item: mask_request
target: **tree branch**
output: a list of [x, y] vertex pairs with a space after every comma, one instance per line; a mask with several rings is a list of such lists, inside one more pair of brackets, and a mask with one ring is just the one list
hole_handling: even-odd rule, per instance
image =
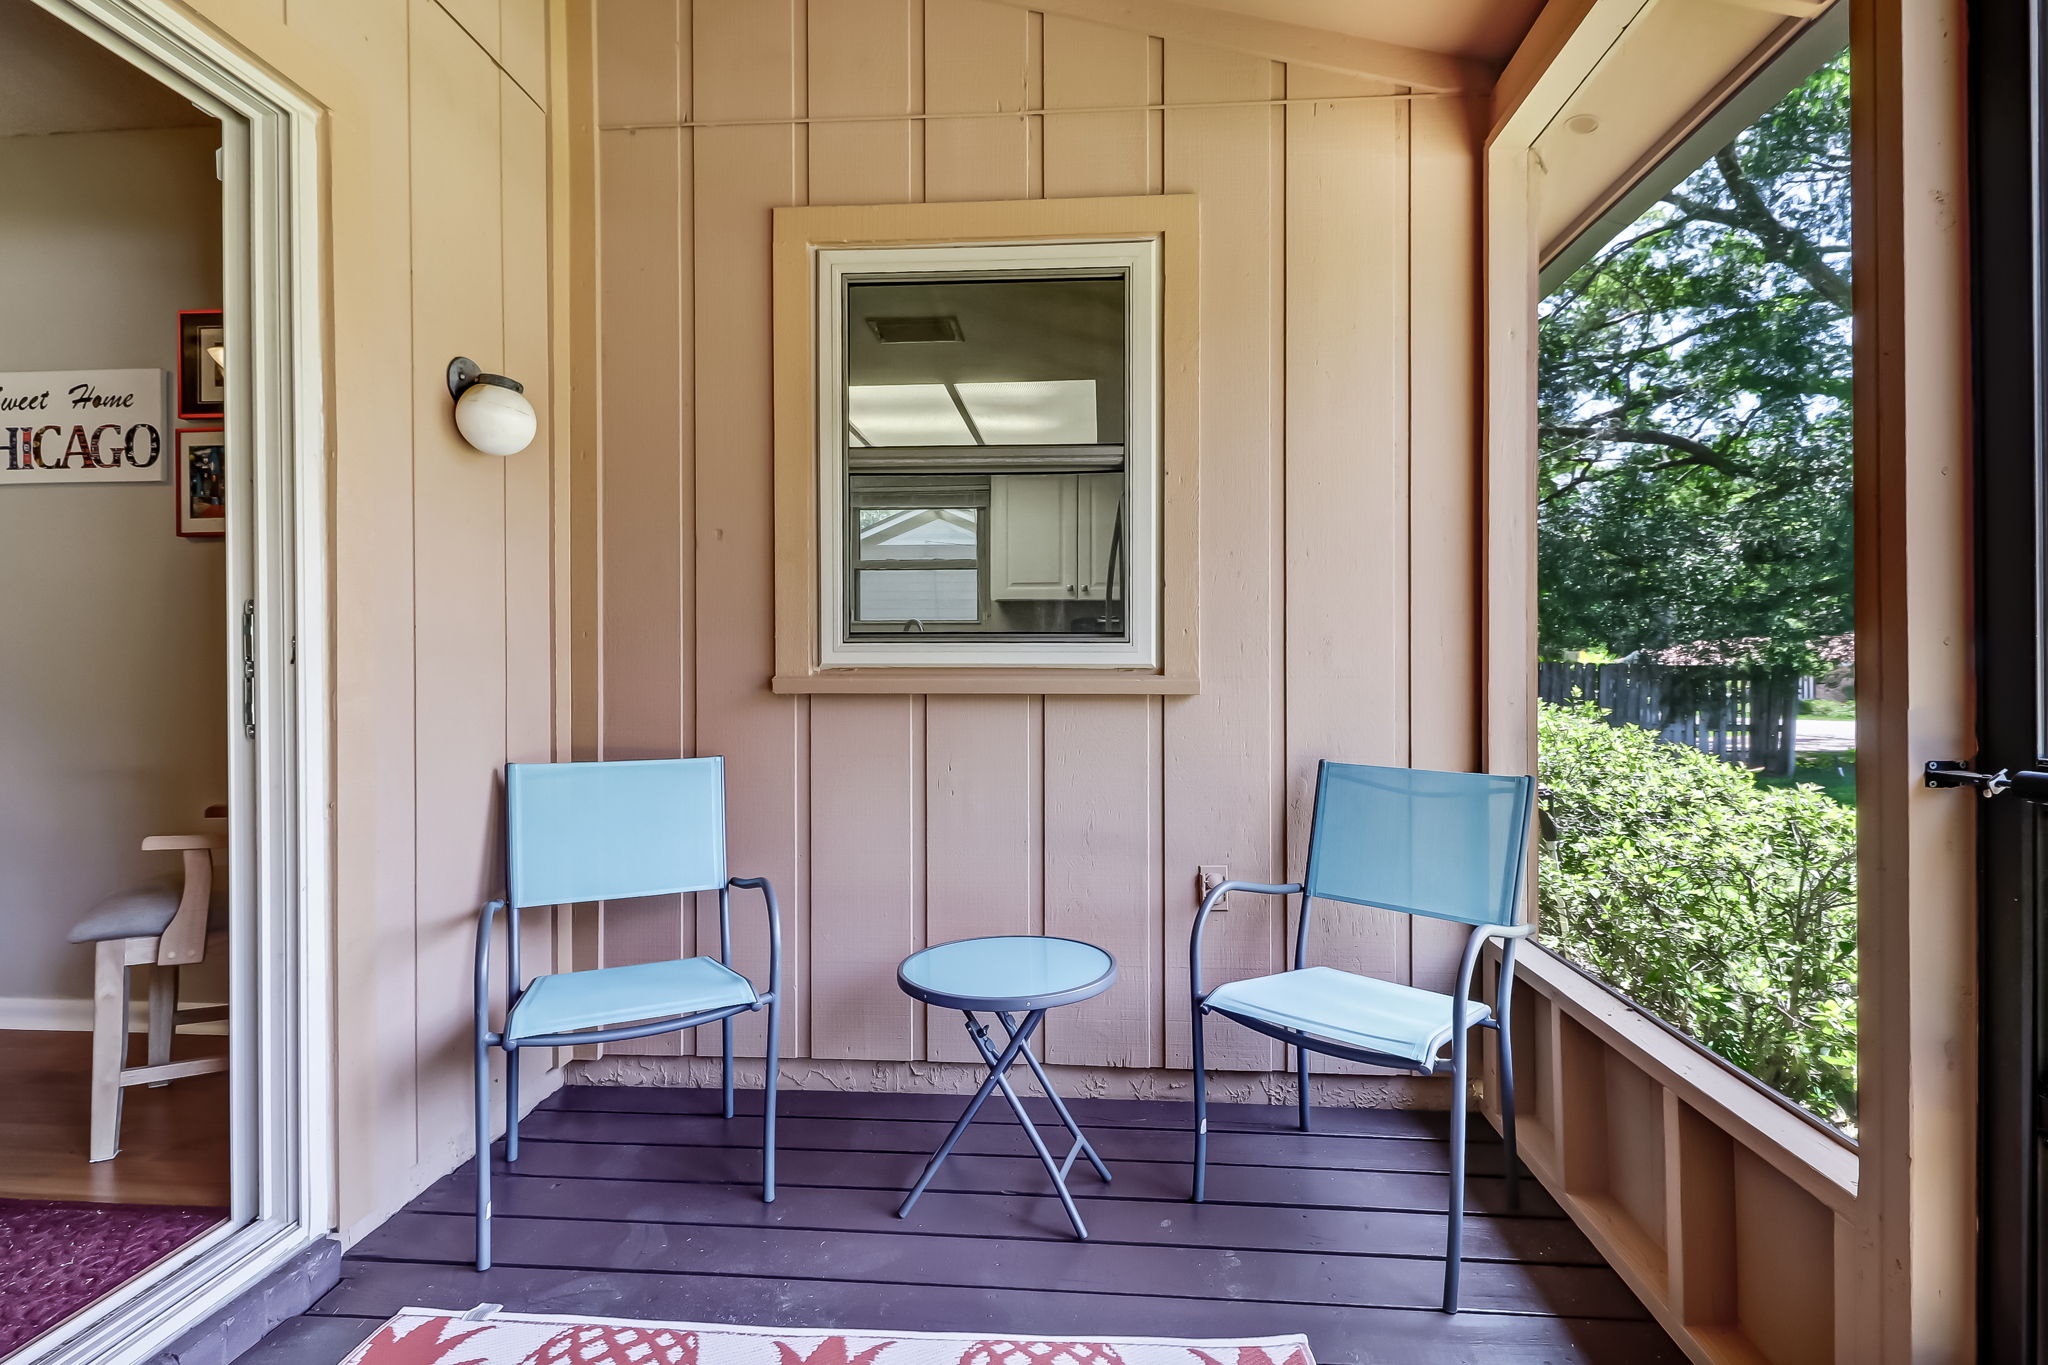
[[1651, 445], [1679, 451], [1684, 458], [1668, 462], [1662, 468], [1689, 466], [1710, 468], [1733, 478], [1755, 478], [1756, 470], [1695, 439], [1676, 433], [1652, 429], [1611, 426], [1577, 426], [1545, 424], [1539, 426], [1539, 433], [1575, 440], [1593, 440], [1626, 444]]
[[1819, 294], [1847, 314], [1852, 310], [1851, 282], [1825, 260], [1821, 252], [1799, 232], [1779, 219], [1741, 167], [1732, 143], [1715, 154], [1715, 164], [1734, 201], [1734, 211], [1673, 193], [1666, 196], [1665, 201], [1688, 218], [1717, 224], [1750, 234], [1763, 248], [1767, 259], [1787, 266], [1802, 276]]

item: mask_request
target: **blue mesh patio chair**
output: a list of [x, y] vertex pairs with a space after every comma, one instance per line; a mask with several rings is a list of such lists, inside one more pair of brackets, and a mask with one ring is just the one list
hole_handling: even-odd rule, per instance
[[[1510, 997], [1516, 943], [1534, 929], [1520, 914], [1535, 779], [1324, 763], [1319, 770], [1305, 882], [1284, 884], [1223, 883], [1205, 895], [1192, 929], [1190, 955], [1196, 1118], [1193, 1199], [1205, 1199], [1207, 1116], [1204, 1033], [1206, 1016], [1216, 1014], [1295, 1048], [1299, 1083], [1299, 1127], [1310, 1128], [1308, 1056], [1311, 1052], [1429, 1075], [1450, 1073], [1457, 1088], [1451, 1110], [1449, 1219], [1443, 1309], [1457, 1311], [1465, 1179], [1467, 1032], [1476, 1025], [1496, 1029], [1509, 1205], [1517, 1200]], [[1387, 909], [1471, 925], [1452, 996], [1306, 963], [1313, 906], [1319, 900]], [[1220, 899], [1230, 893], [1302, 897], [1292, 970], [1204, 989], [1201, 953], [1206, 921]], [[1474, 972], [1483, 946], [1491, 937], [1505, 940], [1497, 986], [1498, 1013], [1470, 996]]]
[[[766, 879], [727, 877], [722, 758], [506, 765], [506, 900], [490, 902], [480, 914], [475, 953], [476, 1267], [490, 1268], [489, 1048], [506, 1051], [506, 1162], [518, 1159], [518, 1050], [609, 1042], [721, 1023], [723, 1038], [723, 1114], [734, 1117], [733, 1017], [765, 1008], [767, 1032], [763, 1141], [763, 1201], [774, 1201], [781, 946], [776, 892]], [[719, 894], [719, 955], [543, 975], [521, 987], [519, 913], [524, 908], [714, 890]], [[764, 898], [769, 930], [768, 986], [763, 992], [731, 967], [730, 889], [758, 889]], [[507, 919], [506, 1020], [501, 1032], [490, 1029], [489, 971], [492, 928], [500, 910]]]

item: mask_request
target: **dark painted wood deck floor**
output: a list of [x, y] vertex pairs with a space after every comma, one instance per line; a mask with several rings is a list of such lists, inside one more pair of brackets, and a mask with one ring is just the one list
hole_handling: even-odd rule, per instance
[[898, 1199], [963, 1103], [956, 1097], [785, 1093], [778, 1201], [758, 1202], [758, 1119], [719, 1120], [714, 1092], [573, 1086], [552, 1097], [523, 1124], [521, 1162], [496, 1183], [496, 1267], [481, 1276], [467, 1266], [471, 1229], [468, 1167], [441, 1181], [349, 1252], [338, 1287], [243, 1358], [247, 1365], [332, 1365], [387, 1315], [407, 1305], [460, 1308], [487, 1301], [528, 1312], [697, 1321], [1075, 1336], [1091, 1333], [1225, 1338], [1305, 1332], [1320, 1363], [1583, 1362], [1646, 1365], [1683, 1358], [1633, 1295], [1532, 1180], [1518, 1215], [1504, 1211], [1501, 1146], [1483, 1123], [1475, 1123], [1463, 1306], [1454, 1318], [1439, 1311], [1448, 1146], [1444, 1114], [1321, 1109], [1312, 1135], [1292, 1129], [1292, 1109], [1216, 1106], [1209, 1204], [1188, 1204], [1189, 1105], [1089, 1100], [1072, 1106], [1116, 1177], [1105, 1187], [1081, 1166], [1072, 1179], [1093, 1239], [1077, 1243], [1018, 1127], [992, 1104], [907, 1222], [893, 1216]]

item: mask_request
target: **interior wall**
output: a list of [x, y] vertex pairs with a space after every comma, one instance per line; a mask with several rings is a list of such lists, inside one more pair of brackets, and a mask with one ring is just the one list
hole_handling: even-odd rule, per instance
[[[335, 1006], [340, 1224], [345, 1238], [366, 1230], [471, 1152], [469, 1006], [472, 937], [478, 906], [498, 890], [497, 787], [503, 762], [554, 756], [554, 419], [550, 275], [549, 29], [547, 0], [352, 0], [347, 4], [248, 0], [192, 0], [199, 18], [322, 105], [326, 194], [323, 250], [328, 299], [334, 722]], [[528, 450], [504, 460], [475, 453], [455, 433], [444, 369], [458, 353], [522, 380], [541, 420]], [[534, 923], [527, 966], [547, 971], [547, 924]]]
[[[1187, 1065], [1186, 957], [1198, 864], [1263, 882], [1301, 873], [1317, 759], [1469, 769], [1478, 757], [1475, 461], [1476, 100], [1403, 97], [1402, 86], [986, 0], [608, 0], [595, 11], [601, 441], [582, 518], [595, 590], [576, 630], [594, 651], [595, 706], [578, 752], [610, 758], [722, 753], [728, 762], [733, 870], [775, 880], [786, 916], [787, 1056], [894, 1063], [972, 1058], [956, 1020], [917, 1009], [893, 985], [894, 963], [923, 944], [996, 932], [1072, 934], [1111, 949], [1122, 973], [1113, 992], [1048, 1020], [1046, 1054], [1054, 1063], [1147, 1070]], [[1191, 191], [1200, 198], [1201, 690], [1196, 696], [773, 696], [769, 210], [771, 206], [1115, 195]], [[1319, 917], [1316, 958], [1386, 978], [1448, 989], [1460, 937], [1446, 925], [1336, 906]], [[714, 907], [663, 901], [609, 905], [585, 959], [617, 964], [685, 955], [716, 945]], [[1281, 969], [1283, 924], [1271, 905], [1243, 896], [1208, 933], [1215, 980]], [[1212, 1033], [1212, 1066], [1269, 1071], [1278, 1049], [1244, 1030]], [[760, 970], [763, 939], [745, 902], [736, 911], [745, 966]], [[685, 1035], [612, 1048], [661, 1055], [693, 1047]], [[851, 1083], [896, 1084], [901, 1073], [870, 1066]]]
[[[11, 485], [0, 491], [0, 663], [0, 906], [8, 949], [0, 958], [0, 1027], [88, 1029], [93, 966], [90, 948], [65, 942], [66, 932], [102, 898], [149, 878], [179, 872], [177, 855], [139, 851], [147, 835], [205, 832], [204, 807], [226, 799], [227, 662], [223, 540], [179, 538], [175, 526], [176, 488], [169, 477], [156, 483]], [[178, 367], [178, 311], [221, 304], [221, 201], [214, 170], [215, 126], [0, 137], [0, 288], [8, 323], [0, 332], [0, 371]], [[218, 971], [187, 972], [188, 1000], [225, 1000]], [[170, 431], [181, 424], [167, 408], [164, 464], [171, 465]]]

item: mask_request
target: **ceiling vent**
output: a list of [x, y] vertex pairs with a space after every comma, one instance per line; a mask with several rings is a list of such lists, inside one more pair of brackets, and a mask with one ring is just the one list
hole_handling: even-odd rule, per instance
[[905, 317], [871, 318], [869, 324], [880, 342], [885, 344], [959, 342], [962, 338], [958, 320], [953, 316], [936, 316], [932, 317]]

